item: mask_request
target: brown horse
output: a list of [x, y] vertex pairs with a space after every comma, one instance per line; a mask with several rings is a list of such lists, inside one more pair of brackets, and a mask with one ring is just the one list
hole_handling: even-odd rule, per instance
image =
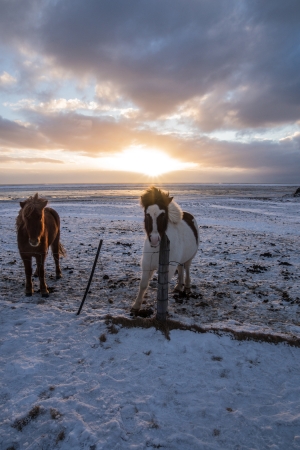
[[20, 254], [24, 264], [26, 279], [26, 285], [25, 290], [26, 296], [31, 296], [33, 292], [32, 275], [32, 258], [36, 258], [36, 270], [34, 276], [38, 276], [40, 281], [40, 290], [43, 297], [49, 297], [49, 292], [45, 280], [45, 274], [44, 265], [49, 246], [51, 247], [56, 269], [56, 279], [62, 278], [62, 275], [59, 264], [59, 255], [65, 256], [65, 251], [60, 241], [60, 219], [58, 214], [54, 209], [47, 207], [48, 200], [39, 197], [37, 192], [33, 197], [29, 197], [26, 201], [20, 203], [21, 209], [16, 220], [18, 246]]

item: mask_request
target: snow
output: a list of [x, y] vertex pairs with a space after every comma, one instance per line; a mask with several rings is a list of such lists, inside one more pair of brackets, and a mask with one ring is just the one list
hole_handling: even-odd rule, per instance
[[[169, 298], [169, 316], [182, 323], [220, 330], [218, 334], [176, 330], [170, 331], [170, 340], [154, 329], [112, 327], [107, 324], [106, 315], [130, 317], [130, 307], [138, 290], [141, 252], [144, 235], [138, 197], [144, 186], [56, 187], [0, 186], [0, 215], [1, 219], [0, 254], [1, 279], [0, 284], [1, 313], [0, 350], [0, 449], [136, 449], [155, 448], [178, 449], [300, 449], [300, 348], [282, 344], [236, 340], [223, 329], [300, 339], [299, 265], [300, 201], [289, 196], [296, 188], [289, 186], [176, 186], [167, 187], [182, 208], [194, 214], [200, 226], [201, 245], [192, 268], [193, 298]], [[14, 222], [19, 208], [17, 201], [37, 191], [51, 200], [51, 205], [59, 212], [62, 222], [62, 241], [69, 255], [61, 262], [64, 278], [56, 282], [51, 253], [47, 259], [47, 282], [54, 292], [44, 300], [37, 291], [31, 298], [24, 295], [24, 272], [17, 249]], [[91, 288], [80, 316], [76, 316], [88, 279], [100, 237], [103, 244]], [[145, 307], [155, 307], [156, 283], [154, 278], [149, 288]]]

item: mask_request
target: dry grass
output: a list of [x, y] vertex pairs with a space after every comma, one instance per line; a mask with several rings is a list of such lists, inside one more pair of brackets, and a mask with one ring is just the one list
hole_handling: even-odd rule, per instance
[[149, 318], [151, 319], [146, 318], [136, 317], [131, 319], [123, 316], [114, 317], [107, 314], [106, 319], [106, 325], [109, 326], [110, 324], [119, 325], [125, 328], [134, 328], [138, 327], [143, 328], [149, 328], [153, 327], [162, 332], [169, 341], [171, 336], [169, 334], [170, 330], [175, 328], [170, 327], [171, 324], [170, 321], [161, 322], [154, 318]]
[[58, 435], [56, 439], [56, 445], [59, 441], [63, 441], [65, 438], [65, 432], [63, 429]]
[[101, 343], [107, 342], [106, 341], [107, 339], [105, 333], [104, 333], [100, 335], [99, 339]]
[[161, 331], [168, 340], [170, 340], [170, 331], [175, 330], [187, 330], [198, 333], [213, 332], [217, 334], [221, 334], [228, 333], [235, 339], [240, 341], [244, 340], [249, 341], [267, 342], [276, 344], [281, 343], [285, 343], [291, 346], [300, 347], [300, 338], [293, 336], [274, 334], [269, 334], [261, 332], [236, 330], [228, 328], [219, 328], [212, 326], [208, 327], [204, 327], [197, 325], [188, 325], [181, 322], [169, 319], [163, 322], [159, 321], [155, 318], [144, 318], [138, 317], [130, 318], [123, 316], [116, 316], [116, 317], [107, 314], [105, 322], [107, 326], [112, 324], [121, 326], [125, 328], [149, 328], [153, 327], [157, 330]]
[[62, 416], [60, 412], [53, 408], [50, 408], [50, 414], [52, 419], [56, 420], [60, 418]]
[[37, 418], [41, 412], [40, 406], [38, 404], [31, 409], [25, 417], [18, 419], [16, 419], [14, 423], [13, 422], [12, 427], [17, 429], [18, 431], [22, 431], [22, 429], [26, 426], [33, 420]]
[[119, 330], [118, 329], [114, 324], [112, 324], [107, 327], [109, 333], [112, 334], [117, 334]]

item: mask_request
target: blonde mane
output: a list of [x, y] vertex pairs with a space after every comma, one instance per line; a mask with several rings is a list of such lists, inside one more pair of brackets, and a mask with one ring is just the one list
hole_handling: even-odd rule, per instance
[[169, 221], [175, 224], [179, 223], [182, 218], [183, 214], [182, 210], [178, 204], [174, 201], [172, 201], [168, 206], [168, 211]]

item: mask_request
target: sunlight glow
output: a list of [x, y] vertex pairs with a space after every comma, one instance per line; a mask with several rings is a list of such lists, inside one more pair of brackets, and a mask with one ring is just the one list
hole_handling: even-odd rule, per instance
[[189, 169], [197, 167], [196, 163], [183, 162], [179, 160], [172, 158], [167, 154], [155, 149], [140, 147], [132, 147], [120, 153], [118, 153], [112, 156], [100, 158], [99, 162], [102, 169], [117, 171], [122, 171], [139, 173], [154, 177], [169, 172]]

